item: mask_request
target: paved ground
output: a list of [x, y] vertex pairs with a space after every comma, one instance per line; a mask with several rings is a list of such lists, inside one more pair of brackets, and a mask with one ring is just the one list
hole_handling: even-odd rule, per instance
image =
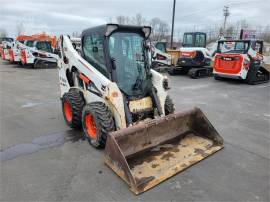
[[81, 132], [71, 130], [65, 125], [62, 115], [59, 98], [58, 69], [41, 69], [37, 70], [20, 68], [16, 65], [0, 62], [0, 96], [1, 112], [0, 117], [1, 139], [1, 166], [0, 201], [88, 201], [227, 201], [269, 201], [269, 155], [270, 84], [264, 84], [252, 86], [232, 81], [216, 81], [212, 78], [193, 80], [183, 76], [170, 77], [172, 89], [170, 93], [174, 100], [177, 110], [188, 109], [196, 105], [201, 108], [225, 140], [225, 148], [219, 152], [187, 170], [173, 177], [152, 189], [138, 196], [133, 195], [128, 189], [125, 183], [121, 180], [109, 169], [105, 166], [102, 160], [103, 151], [92, 148], [82, 139]]

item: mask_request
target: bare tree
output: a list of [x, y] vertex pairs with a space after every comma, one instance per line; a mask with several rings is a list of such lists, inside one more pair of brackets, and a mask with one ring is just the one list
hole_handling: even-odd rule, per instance
[[21, 22], [17, 25], [16, 30], [17, 28], [17, 35], [20, 35], [24, 33], [25, 32], [25, 28], [23, 23]]
[[2, 28], [1, 30], [0, 28], [0, 38], [5, 37], [7, 37], [7, 31], [6, 30]]
[[225, 31], [225, 36], [234, 36], [235, 34], [235, 26], [231, 25], [230, 26], [229, 25]]
[[81, 36], [79, 32], [78, 31], [74, 31], [73, 33], [72, 31], [72, 37], [76, 38], [80, 38]]
[[130, 24], [130, 18], [126, 16], [120, 15], [121, 16], [116, 16], [116, 22], [119, 24]]
[[137, 14], [134, 18], [133, 16], [131, 23], [134, 25], [136, 25], [141, 26], [146, 24], [146, 20], [141, 14]]
[[169, 30], [169, 25], [164, 21], [163, 21], [160, 19], [156, 17], [156, 18], [151, 19], [150, 21], [150, 25], [152, 28], [152, 39], [156, 41], [161, 41], [159, 40], [165, 39], [168, 34]]
[[241, 29], [245, 29], [249, 28], [249, 26], [248, 22], [244, 19], [245, 20], [241, 20], [240, 23]]

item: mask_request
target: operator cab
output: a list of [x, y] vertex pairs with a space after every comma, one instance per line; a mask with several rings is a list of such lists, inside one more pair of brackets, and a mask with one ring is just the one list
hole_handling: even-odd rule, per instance
[[32, 40], [28, 40], [24, 41], [24, 44], [29, 47], [34, 47], [34, 42], [36, 41]]
[[33, 45], [33, 47], [34, 47], [38, 50], [50, 53], [53, 53], [53, 50], [50, 42], [46, 41], [35, 41]]
[[218, 42], [217, 53], [234, 54], [247, 54], [249, 49], [251, 48], [252, 49], [258, 53], [262, 54], [263, 52], [263, 41], [259, 40], [221, 40], [219, 41]]
[[166, 42], [157, 42], [155, 45], [155, 47], [159, 50], [163, 52], [166, 52]]
[[150, 66], [148, 56], [148, 48], [146, 40], [147, 40], [151, 32], [151, 27], [121, 25], [113, 24], [108, 24], [84, 30], [82, 34], [82, 57], [86, 60], [105, 76], [116, 83], [124, 94], [129, 98], [136, 97], [144, 97], [149, 93], [149, 89], [151, 89]]
[[206, 46], [206, 33], [200, 32], [186, 32], [188, 33], [184, 33], [183, 41], [182, 46], [185, 47], [201, 47], [205, 48]]

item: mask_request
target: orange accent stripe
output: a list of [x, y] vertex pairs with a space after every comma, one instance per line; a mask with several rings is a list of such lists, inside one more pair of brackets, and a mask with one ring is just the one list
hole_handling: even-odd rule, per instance
[[89, 84], [91, 81], [91, 80], [86, 77], [86, 76], [81, 73], [79, 76], [81, 80], [82, 79], [85, 83]]

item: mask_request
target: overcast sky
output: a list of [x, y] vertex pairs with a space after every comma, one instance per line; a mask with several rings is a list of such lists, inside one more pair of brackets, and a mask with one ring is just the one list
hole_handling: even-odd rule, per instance
[[[16, 28], [18, 24], [23, 23], [24, 25], [26, 34], [33, 34], [37, 32], [45, 31], [55, 35], [64, 34], [70, 34], [74, 31], [81, 32], [83, 29], [108, 22], [110, 18], [113, 18], [118, 15], [134, 16], [139, 12], [147, 19], [158, 17], [171, 24], [171, 17], [173, 0], [77, 0], [73, 1], [63, 0], [0, 0], [0, 28], [6, 29], [9, 35], [14, 36], [17, 34]], [[244, 19], [254, 26], [261, 25], [266, 27], [266, 23], [270, 24], [270, 0], [177, 0], [176, 6], [175, 31], [190, 29], [196, 26], [197, 28], [222, 24], [223, 20], [222, 8], [226, 5], [230, 6], [230, 15], [227, 22], [232, 23]]]

